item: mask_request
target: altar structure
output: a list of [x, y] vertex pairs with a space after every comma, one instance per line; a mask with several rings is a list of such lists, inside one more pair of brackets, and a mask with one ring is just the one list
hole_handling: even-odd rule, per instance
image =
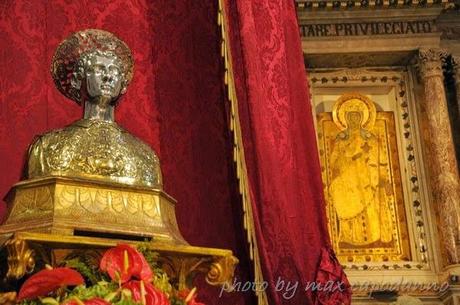
[[443, 0], [408, 1], [398, 0], [297, 0], [296, 5], [314, 116], [321, 162], [329, 228], [334, 249], [353, 287], [353, 304], [408, 304], [409, 300], [415, 304], [460, 304], [460, 181], [459, 173], [460, 141], [460, 11], [458, 2]]
[[58, 266], [69, 257], [93, 257], [97, 262], [103, 250], [121, 243], [128, 244], [139, 244], [158, 253], [158, 265], [167, 273], [177, 291], [190, 288], [196, 275], [202, 273], [210, 285], [222, 285], [231, 280], [238, 260], [230, 250], [190, 246], [181, 235], [176, 219], [174, 199], [164, 192], [159, 158], [149, 146], [125, 130], [115, 122], [115, 108], [126, 91], [132, 77], [134, 61], [129, 47], [114, 35], [103, 30], [89, 29], [72, 34], [58, 46], [53, 59], [51, 71], [56, 87], [68, 98], [84, 106], [84, 117], [61, 129], [50, 131], [37, 137], [29, 148], [27, 178], [12, 187], [6, 198], [9, 210], [7, 219], [0, 229], [0, 303], [9, 303], [1, 292], [16, 291], [21, 280], [47, 266]]

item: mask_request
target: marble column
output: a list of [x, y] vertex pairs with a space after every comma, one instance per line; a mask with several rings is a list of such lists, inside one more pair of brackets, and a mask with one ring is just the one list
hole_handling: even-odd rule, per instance
[[443, 265], [452, 265], [460, 262], [456, 244], [459, 240], [460, 194], [460, 186], [458, 169], [448, 111], [442, 66], [447, 54], [440, 49], [421, 49], [418, 54], [420, 75], [424, 88], [424, 98], [421, 102], [422, 122], [422, 130], [426, 151], [426, 162], [428, 169], [433, 203], [436, 211], [444, 259]]

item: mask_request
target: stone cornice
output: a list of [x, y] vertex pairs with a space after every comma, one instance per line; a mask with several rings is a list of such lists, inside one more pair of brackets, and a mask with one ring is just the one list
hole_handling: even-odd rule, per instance
[[439, 7], [443, 9], [451, 8], [455, 7], [455, 0], [296, 0], [296, 6], [298, 11], [307, 10], [329, 10], [333, 11], [338, 10], [352, 10], [372, 8], [384, 9], [399, 8], [422, 8]]

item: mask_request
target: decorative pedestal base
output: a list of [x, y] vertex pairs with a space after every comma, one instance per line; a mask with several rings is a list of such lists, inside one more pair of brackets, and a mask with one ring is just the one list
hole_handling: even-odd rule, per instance
[[200, 273], [206, 275], [206, 281], [211, 285], [222, 285], [232, 280], [235, 266], [238, 262], [230, 250], [196, 247], [185, 245], [174, 245], [155, 241], [136, 243], [131, 241], [102, 238], [69, 236], [54, 234], [19, 232], [14, 234], [5, 242], [4, 247], [0, 252], [0, 275], [7, 280], [0, 286], [6, 291], [15, 289], [14, 283], [25, 275], [43, 267], [47, 264], [57, 266], [65, 260], [71, 257], [82, 256], [93, 259], [96, 265], [105, 249], [113, 247], [120, 243], [125, 243], [145, 246], [159, 254], [158, 264], [168, 275], [173, 284], [180, 289], [189, 288], [195, 276]]
[[222, 285], [232, 280], [235, 266], [238, 262], [230, 250], [196, 247], [190, 246], [182, 237], [177, 225], [175, 213], [175, 201], [163, 191], [102, 182], [53, 177], [23, 181], [15, 185], [7, 196], [9, 207], [9, 216], [4, 225], [0, 227], [0, 279], [0, 305], [11, 303], [12, 295], [1, 292], [16, 291], [18, 281], [28, 274], [43, 269], [45, 265], [58, 266], [68, 259], [78, 257], [88, 259], [97, 268], [103, 251], [120, 243], [141, 245], [158, 253], [158, 265], [165, 271], [173, 285], [180, 290], [191, 287], [194, 277], [200, 273], [205, 274], [207, 282], [211, 285]]
[[10, 208], [9, 215], [4, 225], [0, 227], [0, 240], [11, 233], [21, 231], [55, 233], [65, 235], [106, 237], [107, 236], [127, 239], [129, 235], [138, 240], [146, 238], [182, 245], [188, 244], [182, 237], [178, 228], [175, 213], [175, 200], [164, 192], [160, 190], [136, 187], [113, 183], [101, 182], [94, 180], [82, 180], [59, 177], [50, 177], [23, 181], [13, 186], [6, 198]]

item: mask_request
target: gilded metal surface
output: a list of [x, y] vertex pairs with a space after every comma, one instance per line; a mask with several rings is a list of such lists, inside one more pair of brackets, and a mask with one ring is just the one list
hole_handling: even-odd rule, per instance
[[108, 56], [115, 56], [119, 59], [125, 87], [128, 85], [132, 78], [133, 74], [134, 61], [129, 47], [121, 40], [111, 33], [102, 30], [94, 29], [90, 29], [77, 32], [65, 39], [58, 47], [53, 58], [51, 70], [52, 76], [59, 91], [67, 97], [79, 103], [85, 102], [85, 96], [81, 91], [79, 87], [75, 86], [75, 82], [79, 80], [79, 75], [85, 63], [84, 60], [88, 60], [88, 55], [97, 53]]
[[230, 253], [224, 256], [174, 256], [168, 255], [160, 257], [159, 261], [163, 270], [165, 270], [170, 278], [177, 284], [180, 290], [191, 287], [193, 282], [193, 279], [197, 273], [202, 273], [206, 274], [206, 280], [209, 285], [220, 286], [230, 282], [233, 279], [235, 267], [238, 262], [238, 260]]
[[126, 131], [115, 123], [101, 120], [82, 119], [63, 129], [50, 132], [36, 138], [29, 151], [29, 161], [28, 168], [29, 178], [49, 176], [64, 176], [111, 181], [125, 184], [146, 186], [156, 188], [161, 188], [162, 182], [161, 172], [159, 159], [150, 147]]
[[32, 272], [35, 266], [35, 252], [31, 249], [26, 241], [22, 239], [13, 238], [9, 240], [5, 244], [8, 254], [8, 271], [6, 275], [7, 279], [20, 279], [25, 275]]
[[212, 259], [209, 257], [191, 257], [165, 256], [159, 258], [159, 263], [161, 267], [167, 274], [171, 281], [176, 284], [179, 290], [185, 289], [191, 286], [194, 277], [196, 273], [206, 273], [208, 269]]
[[[363, 95], [355, 94], [348, 94], [341, 96], [333, 106], [332, 115], [333, 121], [338, 128], [342, 131], [348, 131], [348, 133], [357, 130], [371, 130], [374, 126], [377, 114], [375, 104]], [[350, 115], [359, 115], [359, 122], [357, 122], [351, 119]], [[352, 126], [352, 123], [359, 123], [360, 125]], [[340, 135], [346, 135], [346, 132]], [[357, 129], [352, 128], [357, 126]]]
[[85, 30], [72, 35], [61, 43], [54, 56], [51, 72], [57, 88], [67, 97], [85, 105], [84, 118], [62, 129], [52, 131], [38, 137], [29, 149], [28, 168], [28, 178], [52, 176], [62, 176], [104, 180], [125, 184], [162, 188], [162, 178], [159, 160], [156, 154], [149, 146], [130, 134], [114, 122], [114, 109], [119, 99], [126, 91], [133, 74], [133, 59], [130, 50], [126, 44], [112, 34], [101, 30]]
[[[58, 89], [66, 96], [85, 105], [84, 118], [62, 129], [49, 132], [37, 138], [29, 150], [28, 171], [29, 179], [16, 184], [6, 196], [10, 208], [8, 217], [4, 225], [0, 226], [0, 243], [7, 239], [8, 278], [19, 279], [33, 270], [37, 261], [58, 264], [62, 258], [73, 254], [82, 255], [134, 239], [152, 238], [146, 245], [166, 257], [177, 269], [179, 281], [183, 287], [198, 272], [208, 273], [208, 283], [218, 284], [222, 281], [230, 281], [237, 261], [228, 250], [194, 247], [188, 245], [181, 235], [176, 220], [174, 199], [162, 191], [162, 179], [158, 157], [147, 145], [124, 130], [113, 121], [114, 107], [132, 77], [132, 56], [126, 45], [110, 33], [96, 30], [87, 30], [73, 35], [60, 45], [54, 57], [52, 71]], [[32, 250], [29, 243], [35, 245]]]
[[229, 256], [222, 257], [212, 263], [210, 268], [207, 274], [206, 281], [211, 285], [223, 285], [231, 282], [229, 281], [233, 278], [235, 267], [238, 263], [238, 259], [231, 255], [227, 255]]
[[[20, 239], [35, 244], [41, 244], [51, 249], [66, 248], [70, 249], [105, 248], [115, 247], [120, 243], [125, 243], [134, 245], [139, 244], [143, 244], [134, 241], [111, 238], [97, 237], [75, 236], [56, 234], [29, 232], [16, 232], [12, 238]], [[181, 244], [177, 245], [165, 242], [163, 241], [153, 240], [145, 243], [151, 248], [158, 252], [163, 253], [166, 255], [175, 254], [183, 256], [191, 256], [195, 255], [200, 256], [210, 256], [221, 257], [233, 254], [230, 250], [192, 246], [187, 244]]]
[[409, 244], [403, 199], [393, 114], [388, 112], [376, 112], [373, 102], [364, 96], [357, 94], [345, 94], [334, 104], [333, 113], [322, 113], [318, 115], [318, 125], [320, 144], [320, 152], [328, 211], [329, 225], [335, 251], [342, 262], [368, 262], [410, 260]]
[[[27, 245], [32, 244], [37, 245], [51, 253], [47, 256], [53, 256], [54, 258], [52, 265], [57, 265], [61, 264], [63, 260], [78, 257], [82, 257], [91, 266], [97, 266], [102, 252], [107, 248], [115, 246], [120, 243], [127, 243], [135, 245], [142, 244], [153, 250], [159, 254], [158, 263], [169, 276], [172, 281], [181, 289], [193, 287], [193, 280], [196, 275], [200, 273], [206, 275], [208, 283], [212, 285], [221, 285], [232, 280], [235, 266], [238, 261], [232, 254], [231, 250], [197, 247], [186, 245], [173, 245], [169, 243], [154, 241], [141, 243], [137, 243], [132, 241], [107, 238], [72, 236], [55, 234], [20, 232], [14, 235], [8, 242], [17, 246], [21, 246], [25, 249], [29, 249]], [[12, 252], [8, 251], [8, 260], [16, 258], [18, 252]], [[15, 279], [21, 278], [24, 274], [17, 273]], [[35, 256], [43, 264], [42, 260], [44, 256]], [[46, 264], [51, 264], [47, 260]]]
[[15, 185], [7, 198], [12, 208], [4, 225], [0, 227], [0, 235], [19, 231], [58, 232], [72, 235], [81, 232], [115, 233], [139, 236], [151, 237], [176, 244], [186, 244], [179, 231], [175, 215], [175, 201], [162, 191], [146, 188], [127, 186], [115, 183], [97, 182], [93, 180], [79, 180], [74, 178], [54, 177], [26, 180]]
[[16, 300], [17, 294], [16, 292], [9, 292], [5, 293], [0, 293], [0, 305], [12, 305], [16, 304]]

